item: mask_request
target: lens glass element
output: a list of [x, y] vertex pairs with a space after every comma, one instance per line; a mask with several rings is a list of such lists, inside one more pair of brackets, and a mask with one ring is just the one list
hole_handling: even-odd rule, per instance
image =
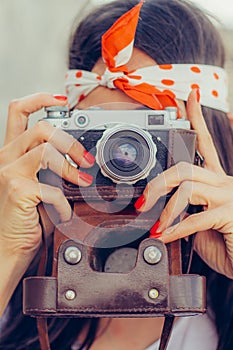
[[129, 183], [133, 183], [147, 176], [154, 165], [156, 161], [156, 154], [157, 148], [153, 141], [151, 136], [148, 132], [137, 127], [120, 125], [118, 126], [106, 131], [98, 144], [97, 157], [97, 162], [100, 166], [102, 173], [116, 182]]
[[120, 167], [130, 167], [135, 164], [135, 161], [137, 157], [137, 150], [135, 146], [131, 143], [127, 142], [129, 143], [122, 143], [116, 144], [112, 151], [113, 159]]

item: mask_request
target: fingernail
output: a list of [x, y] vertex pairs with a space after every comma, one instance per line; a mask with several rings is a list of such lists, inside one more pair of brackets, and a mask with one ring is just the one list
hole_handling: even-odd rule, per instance
[[90, 153], [86, 150], [84, 150], [83, 155], [84, 159], [90, 164], [93, 165], [95, 162], [95, 157]]
[[149, 238], [160, 238], [162, 236], [162, 232], [157, 232], [159, 233], [151, 234], [150, 232]]
[[141, 195], [134, 204], [134, 207], [138, 210], [142, 207], [145, 202], [145, 198], [144, 195]]
[[67, 96], [63, 95], [53, 95], [54, 98], [60, 101], [66, 101], [67, 100]]
[[162, 232], [158, 232], [158, 229], [160, 225], [160, 220], [157, 220], [155, 224], [151, 227], [150, 232], [150, 236], [148, 237], [153, 238], [159, 238], [162, 234]]
[[93, 181], [93, 176], [89, 174], [79, 171], [79, 178], [86, 182], [86, 183], [91, 184]]
[[196, 90], [196, 97], [198, 104], [200, 101], [200, 90], [198, 87]]

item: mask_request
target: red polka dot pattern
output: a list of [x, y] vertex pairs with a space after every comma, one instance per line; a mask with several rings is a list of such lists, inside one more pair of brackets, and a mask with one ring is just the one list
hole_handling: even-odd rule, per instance
[[218, 97], [219, 95], [217, 91], [215, 89], [214, 91], [213, 89], [212, 94], [214, 97]]
[[173, 67], [173, 65], [169, 64], [165, 64], [163, 65], [159, 65], [159, 68], [165, 70], [171, 70]]
[[76, 74], [76, 78], [81, 78], [83, 74], [82, 71], [77, 71]]
[[128, 77], [132, 79], [141, 80], [142, 78], [142, 76], [138, 75], [136, 75], [128, 74]]
[[199, 89], [201, 87], [197, 84], [192, 84], [191, 87], [191, 89]]
[[[170, 99], [178, 99], [187, 100], [190, 90], [196, 89], [200, 89], [202, 98], [201, 105], [225, 111], [229, 110], [229, 102], [227, 98], [227, 77], [225, 71], [220, 67], [211, 66], [199, 64], [198, 65], [190, 64], [164, 64], [144, 67], [128, 72], [125, 65], [123, 72], [121, 66], [117, 67], [111, 70], [108, 67], [107, 74], [99, 75], [95, 73], [79, 70], [70, 70], [66, 76], [68, 91], [67, 95], [73, 95], [72, 101], [81, 101], [96, 87], [101, 84], [111, 89], [117, 88], [123, 91], [127, 94], [140, 102], [145, 98], [148, 101], [154, 101], [154, 95], [158, 97], [164, 95], [169, 96]], [[74, 85], [77, 89], [68, 89]], [[167, 97], [163, 97], [164, 102]], [[150, 102], [146, 104], [150, 107]]]
[[166, 79], [164, 79], [160, 82], [162, 82], [162, 84], [169, 86], [175, 85], [173, 84], [175, 83], [174, 80]]
[[200, 68], [196, 66], [192, 66], [191, 69], [192, 72], [197, 73], [201, 73], [201, 72]]
[[[169, 106], [176, 106], [175, 95], [177, 99], [187, 100], [191, 89], [200, 88], [201, 94], [201, 105], [221, 110], [225, 112], [229, 111], [229, 106], [226, 102], [228, 92], [226, 71], [220, 67], [195, 63], [185, 64], [177, 64], [170, 62], [165, 64], [142, 67], [141, 62], [135, 61], [134, 70], [128, 71], [128, 63], [131, 59], [134, 46], [134, 40], [140, 14], [140, 10], [144, 0], [140, 0], [137, 5], [123, 15], [107, 30], [102, 37], [102, 58], [106, 65], [106, 71], [103, 73], [102, 78], [95, 73], [82, 70], [70, 70], [66, 81], [66, 85], [69, 89], [69, 103], [75, 104], [83, 99], [94, 89], [99, 85], [112, 89], [116, 88], [121, 90], [127, 95], [153, 109], [160, 109]], [[142, 68], [137, 68], [138, 64]]]

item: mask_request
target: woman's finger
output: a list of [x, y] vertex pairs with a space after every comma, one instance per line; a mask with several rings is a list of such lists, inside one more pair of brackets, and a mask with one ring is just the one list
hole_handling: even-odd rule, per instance
[[[179, 186], [182, 182], [187, 181], [201, 182], [201, 183], [210, 185], [218, 187], [218, 186], [222, 186], [227, 176], [222, 176], [206, 169], [184, 162], [181, 162], [174, 166], [168, 169], [155, 178], [150, 181], [147, 185], [143, 193], [144, 201], [143, 199], [143, 204], [141, 207], [137, 207], [137, 201], [135, 207], [140, 211], [146, 211], [152, 208], [159, 198], [169, 193], [173, 189]], [[138, 201], [141, 202], [141, 196]]]
[[191, 91], [191, 92], [187, 101], [186, 109], [187, 111], [187, 118], [190, 120], [192, 127], [197, 133], [198, 150], [205, 160], [204, 167], [210, 170], [220, 174], [225, 173], [220, 163], [218, 155], [211, 136], [206, 125], [202, 112], [200, 102], [199, 104], [200, 97], [200, 93], [199, 89], [195, 89]]
[[[53, 205], [62, 221], [68, 221], [71, 217], [71, 208], [66, 198], [60, 189], [45, 184], [41, 184], [36, 181], [22, 177], [15, 177], [17, 176], [9, 178], [1, 192], [1, 201], [2, 199], [1, 214], [5, 219], [1, 222], [1, 230], [2, 236], [9, 240], [9, 238], [14, 246], [25, 246], [32, 250], [40, 244], [41, 234], [41, 229], [38, 222], [39, 219], [37, 209], [40, 202], [47, 203]], [[1, 177], [3, 179], [2, 174]]]
[[43, 143], [26, 153], [12, 164], [12, 163], [2, 169], [2, 175], [4, 172], [6, 179], [10, 173], [10, 176], [21, 176], [35, 180], [37, 179], [37, 174], [40, 169], [50, 169], [58, 175], [66, 180], [71, 182], [77, 185], [84, 186], [88, 186], [92, 183], [93, 179], [91, 175], [82, 172], [74, 167], [65, 159], [63, 155], [56, 150], [51, 144], [47, 143]]
[[232, 201], [233, 191], [229, 191], [229, 188], [226, 186], [225, 188], [219, 187], [214, 187], [206, 184], [195, 182], [188, 181], [184, 181], [170, 199], [166, 205], [160, 217], [160, 222], [159, 231], [161, 232], [173, 223], [176, 218], [188, 208], [189, 204], [205, 206], [206, 210], [216, 207], [220, 206], [226, 203], [230, 203]]
[[194, 244], [194, 248], [202, 259], [214, 270], [220, 273], [225, 275], [233, 280], [233, 233], [222, 235], [218, 232], [214, 230], [208, 230], [203, 232], [198, 232], [195, 236]]
[[[160, 218], [160, 222], [159, 231], [162, 231], [171, 225], [177, 217], [187, 209], [190, 204], [195, 205], [207, 205], [209, 200], [205, 197], [212, 194], [211, 191], [214, 188], [205, 184], [190, 182], [192, 181], [184, 181], [173, 195], [169, 200], [161, 214]], [[205, 196], [204, 193], [207, 195]]]
[[[69, 203], [61, 190], [61, 189], [46, 184], [42, 184], [32, 180], [25, 180], [25, 186], [23, 186], [24, 190], [23, 189], [24, 194], [17, 196], [20, 197], [26, 197], [21, 199], [21, 203], [24, 199], [28, 204], [28, 208], [31, 204], [32, 209], [36, 207], [40, 202], [44, 202], [44, 203], [53, 205], [59, 215], [61, 221], [66, 221], [70, 220], [72, 211]], [[17, 185], [15, 184], [20, 184], [20, 181], [15, 181], [14, 187], [17, 192]], [[21, 191], [18, 189], [18, 193]], [[25, 187], [27, 189], [25, 192]], [[22, 185], [21, 188], [22, 190]]]
[[52, 204], [53, 206], [56, 210], [60, 217], [61, 222], [62, 221], [66, 221], [70, 220], [72, 212], [71, 208], [66, 198], [61, 190], [55, 187], [50, 186], [45, 184], [39, 184], [40, 197], [39, 197], [41, 201], [48, 204]]
[[233, 203], [231, 203], [205, 211], [195, 214], [190, 215], [180, 222], [179, 223], [164, 230], [160, 238], [164, 243], [168, 243], [178, 239], [183, 238], [200, 231], [205, 231], [211, 229], [218, 231], [224, 234], [233, 234], [233, 220], [230, 214], [229, 209], [233, 210]]
[[46, 142], [50, 143], [56, 149], [63, 154], [69, 154], [73, 161], [83, 167], [89, 167], [93, 165], [95, 160], [94, 156], [87, 152], [80, 142], [79, 142], [73, 137], [69, 134], [60, 129], [55, 128], [50, 124], [45, 121], [40, 121], [35, 125], [21, 134], [9, 143], [1, 150], [0, 157], [0, 163], [5, 165], [12, 162], [20, 157], [25, 153], [37, 146]]
[[39, 93], [41, 94], [36, 94], [12, 101], [9, 106], [8, 118], [6, 130], [6, 134], [4, 142], [4, 145], [8, 143], [27, 129], [28, 122], [28, 118], [30, 114], [39, 110], [44, 107], [47, 107], [55, 105], [62, 106], [66, 104], [67, 100], [65, 96], [62, 99], [62, 96], [46, 94], [47, 93]]
[[191, 215], [177, 224], [163, 231], [162, 235], [158, 238], [165, 243], [168, 243], [178, 239], [186, 237], [197, 232], [194, 243], [194, 248], [205, 262], [216, 271], [232, 279], [233, 279], [233, 221], [230, 213], [233, 211], [233, 203], [209, 210], [196, 214]]

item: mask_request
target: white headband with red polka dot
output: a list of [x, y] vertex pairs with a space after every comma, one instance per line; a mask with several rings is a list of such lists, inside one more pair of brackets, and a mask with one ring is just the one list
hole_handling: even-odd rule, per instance
[[129, 71], [126, 65], [130, 59], [132, 54], [134, 42], [134, 38], [140, 11], [143, 1], [139, 1], [141, 2], [118, 19], [113, 25], [102, 37], [102, 57], [107, 67], [103, 75], [101, 76], [93, 72], [82, 70], [69, 70], [66, 75], [65, 87], [68, 98], [69, 107], [73, 108], [94, 89], [99, 86], [104, 86], [111, 89], [120, 89], [135, 100], [153, 109], [163, 109], [168, 106], [176, 106], [175, 98], [186, 101], [191, 90], [195, 88], [199, 88], [201, 97], [200, 101], [202, 105], [225, 112], [229, 112], [228, 93], [228, 83], [226, 71], [223, 68], [215, 66], [198, 64], [177, 64], [155, 65], [141, 68], [133, 71]]

